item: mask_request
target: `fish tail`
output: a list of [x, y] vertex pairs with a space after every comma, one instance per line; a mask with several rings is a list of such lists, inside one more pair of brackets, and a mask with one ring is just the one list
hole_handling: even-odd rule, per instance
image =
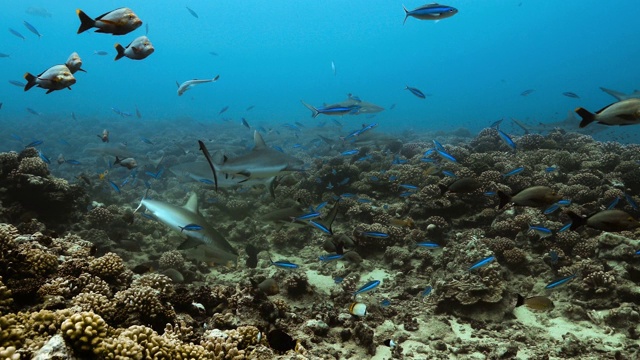
[[314, 107], [312, 105], [308, 104], [301, 100], [301, 103], [310, 110], [312, 111], [312, 118], [316, 118], [319, 114], [320, 112]]
[[116, 43], [115, 46], [114, 46], [117, 51], [117, 54], [114, 60], [118, 60], [123, 57], [125, 56], [125, 48], [121, 45], [118, 43]]
[[518, 307], [524, 305], [525, 299], [522, 295], [518, 294], [517, 293], [517, 298], [516, 307]]
[[572, 231], [576, 230], [587, 223], [587, 218], [581, 216], [571, 211], [568, 211], [567, 214], [569, 217], [571, 221], [571, 225], [569, 229]]
[[114, 165], [120, 164], [121, 162], [121, 158], [120, 160], [118, 156], [116, 156], [116, 158], [113, 164]]
[[404, 5], [404, 4], [402, 5], [405, 12], [405, 17], [403, 22], [403, 26], [406, 22], [406, 21], [409, 16], [409, 12]]
[[499, 190], [497, 192], [499, 199], [499, 205], [498, 209], [501, 209], [511, 201], [511, 196]]
[[24, 79], [27, 80], [27, 83], [24, 88], [24, 91], [27, 91], [37, 84], [36, 83], [37, 77], [28, 72], [24, 74]]
[[81, 10], [77, 8], [76, 12], [81, 22], [80, 26], [78, 29], [77, 34], [79, 34], [91, 28], [95, 27], [95, 20], [94, 20]]
[[595, 117], [596, 115], [581, 107], [580, 107], [575, 110], [575, 111], [582, 119], [582, 120], [579, 125], [580, 128], [583, 128], [590, 124], [591, 122], [595, 121]]
[[438, 184], [439, 189], [440, 187], [441, 194], [439, 195], [444, 196], [444, 194], [448, 191], [448, 187], [442, 184]]

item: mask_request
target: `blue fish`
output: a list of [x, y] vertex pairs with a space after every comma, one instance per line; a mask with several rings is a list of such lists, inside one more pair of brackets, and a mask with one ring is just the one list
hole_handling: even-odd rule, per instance
[[356, 160], [356, 162], [360, 162], [370, 160], [374, 157], [373, 156], [369, 154], [369, 155], [364, 156]]
[[498, 129], [497, 130], [498, 134], [500, 137], [504, 142], [507, 145], [515, 151], [516, 149], [516, 145], [514, 141], [505, 133], [502, 131]]
[[376, 182], [380, 180], [379, 177], [375, 176], [372, 176], [368, 179], [370, 179], [370, 181]]
[[489, 256], [473, 264], [468, 270], [470, 271], [484, 266], [490, 263], [495, 260], [495, 256]]
[[9, 135], [13, 138], [13, 139], [21, 142], [22, 140], [22, 138], [18, 135], [12, 133], [12, 134]]
[[607, 209], [609, 210], [613, 209], [618, 205], [620, 198], [621, 197], [617, 197], [608, 205]]
[[333, 278], [335, 284], [339, 284], [343, 282], [341, 281], [345, 280], [341, 277], [337, 276]]
[[436, 160], [432, 158], [428, 158], [424, 157], [420, 159], [421, 162], [428, 163], [435, 163], [436, 161]]
[[543, 211], [544, 214], [547, 215], [551, 214], [556, 211], [560, 208], [560, 205], [556, 203], [555, 203]]
[[545, 172], [548, 173], [549, 173], [553, 172], [557, 170], [557, 167], [547, 167], [546, 169], [545, 167]]
[[640, 250], [639, 250], [635, 252], [635, 255], [640, 255]]
[[325, 262], [342, 259], [345, 256], [342, 254], [325, 254], [327, 255], [323, 255], [319, 256], [319, 260]]
[[313, 212], [305, 214], [295, 217], [292, 218], [293, 221], [304, 221], [313, 219], [319, 217], [321, 214], [317, 212]]
[[154, 143], [149, 140], [150, 139], [144, 137], [140, 137], [141, 141], [145, 143], [150, 145], [154, 145]]
[[398, 196], [405, 198], [403, 197], [410, 197], [410, 196], [415, 194], [415, 192], [407, 191], [403, 192]]
[[423, 298], [431, 294], [432, 290], [432, 286], [428, 285], [421, 293], [421, 295]]
[[571, 200], [566, 199], [562, 199], [557, 202], [558, 205], [563, 206], [567, 206], [571, 204], [572, 203]]
[[11, 28], [8, 29], [10, 33], [11, 33], [15, 36], [22, 39], [23, 40], [27, 39], [22, 35], [22, 34], [15, 30]]
[[436, 2], [431, 4], [424, 5], [412, 10], [408, 10], [403, 6], [405, 13], [405, 18], [403, 22], [403, 26], [406, 21], [408, 17], [413, 17], [417, 19], [424, 20], [438, 20], [450, 17], [456, 14], [458, 11], [457, 9], [450, 6], [437, 4]]
[[329, 183], [326, 187], [326, 189], [330, 190], [333, 189], [334, 186], [333, 186], [331, 182], [329, 182]]
[[299, 268], [299, 265], [293, 263], [285, 260], [275, 261], [274, 263], [274, 261], [270, 259], [272, 265], [276, 266], [277, 267], [288, 269], [295, 269]]
[[433, 140], [434, 146], [434, 148], [426, 151], [424, 154], [426, 156], [438, 150], [442, 151], [446, 151], [446, 150], [443, 145], [436, 140]]
[[391, 301], [390, 300], [385, 298], [385, 299], [382, 300], [380, 304], [383, 307], [387, 307], [391, 305]]
[[350, 193], [344, 193], [339, 196], [342, 198], [353, 198], [357, 196], [356, 194]]
[[397, 176], [393, 175], [392, 174], [389, 178], [389, 181], [393, 181], [397, 180]]
[[39, 150], [38, 149], [38, 154], [39, 156], [42, 160], [43, 161], [47, 164], [51, 164], [51, 163], [50, 159], [46, 156]]
[[209, 185], [215, 185], [215, 182], [209, 179], [201, 178], [203, 179], [199, 179], [199, 182]]
[[559, 259], [559, 255], [556, 250], [552, 250], [549, 253], [551, 265], [552, 264], [554, 265], [558, 263]]
[[30, 31], [34, 34], [41, 38], [42, 35], [41, 35], [35, 27], [26, 21], [23, 21], [24, 26]]
[[274, 145], [271, 147], [278, 151], [282, 153], [284, 153], [284, 149], [283, 151], [282, 147], [275, 145]]
[[146, 179], [143, 181], [146, 188], [149, 189], [151, 188], [151, 183]]
[[499, 129], [500, 124], [502, 123], [504, 119], [499, 119], [501, 120], [498, 120], [494, 122], [490, 125], [490, 128], [495, 129]]
[[310, 220], [309, 223], [310, 224], [326, 234], [331, 235], [333, 235], [333, 232], [326, 226], [320, 223], [313, 220]]
[[572, 222], [570, 222], [566, 224], [561, 227], [557, 232], [558, 233], [559, 233], [569, 230], [571, 228]]
[[39, 146], [39, 145], [43, 144], [44, 141], [42, 140], [36, 140], [32, 142], [25, 146], [25, 149], [31, 147]]
[[81, 162], [77, 161], [79, 160], [70, 159], [69, 160], [65, 160], [65, 163], [67, 163], [71, 165], [81, 165]]
[[406, 159], [402, 159], [398, 156], [396, 155], [393, 160], [392, 163], [392, 165], [405, 164], [408, 162]]
[[389, 234], [383, 232], [371, 231], [364, 231], [366, 232], [361, 232], [360, 235], [364, 237], [377, 238], [388, 238], [389, 236]]
[[439, 248], [440, 246], [439, 244], [432, 242], [419, 242], [415, 244], [417, 247], [434, 248]]
[[195, 224], [192, 223], [192, 224], [185, 225], [184, 227], [180, 226], [178, 227], [181, 229], [181, 233], [186, 230], [187, 231], [199, 231], [203, 229], [203, 227], [199, 225]]
[[454, 163], [458, 161], [451, 155], [445, 151], [436, 149], [437, 153], [443, 158]]
[[502, 174], [502, 177], [505, 178], [518, 174], [524, 171], [525, 169], [525, 167], [518, 167], [504, 174]]
[[59, 141], [58, 142], [63, 145], [66, 146], [71, 146], [71, 144], [67, 141], [64, 139], [59, 139]]
[[557, 287], [566, 283], [570, 281], [576, 277], [576, 274], [571, 274], [573, 275], [570, 275], [560, 279], [554, 281], [545, 286], [545, 289], [551, 289]]
[[241, 118], [241, 124], [247, 128], [250, 129], [251, 127], [248, 122], [247, 122], [245, 118]]
[[367, 283], [354, 292], [353, 295], [354, 297], [358, 295], [372, 290], [379, 286], [381, 282], [380, 280], [374, 280]]
[[108, 181], [111, 186], [117, 193], [121, 193], [120, 189], [117, 184], [116, 185], [113, 181], [109, 180]]
[[442, 172], [445, 176], [455, 178], [457, 178], [457, 175], [456, 174], [452, 172], [447, 170], [443, 170]]
[[638, 205], [631, 196], [625, 193], [624, 195], [627, 202], [633, 209], [637, 211], [639, 210], [639, 206]]
[[426, 98], [425, 94], [421, 91], [419, 89], [412, 87], [408, 87], [410, 86], [406, 85], [405, 90], [409, 90], [412, 94], [419, 98], [424, 99]]
[[311, 105], [301, 101], [302, 104], [309, 109], [312, 113], [312, 117], [315, 118], [320, 114], [329, 115], [335, 115], [340, 116], [350, 114], [357, 114], [362, 107], [359, 105], [342, 106], [338, 104], [324, 107], [319, 107], [317, 108]]
[[495, 191], [487, 191], [483, 193], [484, 195], [489, 197], [496, 196], [497, 194], [497, 192]]
[[339, 186], [343, 186], [349, 183], [350, 179], [348, 176], [347, 178], [345, 178], [336, 184]]
[[405, 189], [413, 191], [417, 190], [418, 188], [417, 186], [409, 184], [400, 184], [399, 186]]
[[316, 205], [315, 211], [318, 211], [325, 207], [328, 203], [327, 201], [320, 203], [317, 207]]
[[123, 182], [120, 185], [120, 187], [124, 187], [127, 183], [128, 184], [131, 179], [132, 178], [129, 177], [125, 178]]
[[549, 229], [545, 227], [539, 226], [529, 225], [529, 230], [532, 231], [533, 231], [541, 237], [539, 238], [544, 238], [553, 235], [553, 232]]

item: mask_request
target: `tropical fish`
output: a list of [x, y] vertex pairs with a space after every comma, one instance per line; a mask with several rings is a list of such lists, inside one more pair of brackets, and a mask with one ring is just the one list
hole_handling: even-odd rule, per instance
[[187, 224], [189, 225], [181, 226], [180, 227], [179, 226], [181, 234], [184, 231], [199, 231], [203, 230], [203, 227], [197, 224]]
[[[97, 135], [101, 140], [104, 144], [105, 142], [108, 143], [109, 141], [109, 131], [106, 129], [104, 129], [101, 135]], [[119, 155], [115, 155], [116, 157]]]
[[360, 235], [364, 237], [377, 238], [385, 238], [389, 237], [389, 234], [383, 232], [371, 231], [365, 231], [360, 233]]
[[527, 96], [535, 91], [535, 89], [528, 89], [524, 91], [519, 95], [523, 96]]
[[26, 21], [23, 21], [24, 26], [30, 31], [34, 34], [38, 36], [38, 38], [42, 38], [40, 37], [42, 36], [35, 27]]
[[554, 281], [545, 286], [545, 289], [551, 289], [557, 287], [566, 283], [570, 281], [576, 277], [578, 275], [574, 274], [571, 274], [573, 275], [570, 275], [560, 279]]
[[503, 176], [501, 177], [505, 178], [518, 174], [524, 171], [525, 169], [525, 167], [519, 167], [501, 175]]
[[353, 150], [348, 150], [341, 153], [341, 156], [348, 156], [355, 155], [359, 153], [359, 150], [357, 149], [351, 149]]
[[489, 256], [473, 264], [468, 270], [470, 271], [484, 266], [494, 261], [495, 260], [495, 256]]
[[638, 205], [631, 195], [630, 195], [626, 193], [624, 195], [627, 202], [633, 209], [633, 210], [637, 211], [639, 210], [639, 206]]
[[431, 287], [433, 286], [427, 285], [424, 290], [420, 293], [421, 297], [423, 297], [423, 298], [431, 294], [433, 288]]
[[178, 96], [181, 96], [182, 94], [196, 85], [205, 83], [214, 82], [218, 80], [219, 79], [219, 75], [218, 75], [212, 79], [206, 79], [202, 80], [196, 79], [186, 81], [179, 85], [178, 86], [178, 91], [177, 89]]
[[81, 68], [83, 64], [82, 60], [77, 52], [73, 52], [68, 58], [65, 64], [67, 67], [71, 72], [73, 74], [78, 71], [85, 72], [87, 72], [85, 70]]
[[576, 94], [572, 92], [564, 92], [561, 94], [567, 97], [579, 99], [580, 97]]
[[81, 10], [77, 8], [76, 12], [81, 22], [81, 24], [77, 32], [79, 34], [91, 28], [95, 27], [98, 29], [94, 32], [103, 33], [110, 33], [113, 35], [124, 35], [136, 29], [142, 25], [142, 21], [138, 17], [130, 8], [123, 7], [111, 11], [101, 15], [95, 19], [91, 18]]
[[617, 197], [608, 205], [607, 210], [611, 210], [615, 208], [618, 204], [620, 199], [620, 197]]
[[117, 193], [121, 193], [121, 191], [117, 184], [116, 185], [113, 181], [109, 180], [108, 181], [108, 182], [110, 185]]
[[540, 207], [544, 207], [554, 203], [561, 199], [560, 195], [558, 195], [556, 191], [546, 186], [534, 186], [525, 189], [512, 196], [506, 194], [500, 190], [497, 192], [500, 200], [498, 209], [501, 209], [509, 203], [513, 203], [519, 206]]
[[361, 287], [353, 293], [354, 298], [355, 297], [360, 294], [371, 291], [372, 290], [376, 288], [381, 284], [381, 280], [372, 280]]
[[543, 226], [529, 225], [529, 230], [534, 232], [540, 236], [540, 238], [545, 238], [553, 235], [553, 232], [549, 229]]
[[350, 305], [349, 309], [349, 313], [354, 316], [359, 317], [364, 317], [367, 313], [366, 309], [367, 305], [363, 303], [358, 302], [354, 302]]
[[502, 131], [498, 129], [496, 131], [505, 144], [511, 148], [515, 151], [516, 149], [516, 145], [514, 141], [505, 133]]
[[502, 123], [504, 119], [500, 119], [494, 122], [490, 125], [490, 128], [498, 130], [501, 123]]
[[420, 20], [439, 20], [450, 17], [455, 15], [458, 11], [457, 9], [450, 6], [437, 4], [436, 2], [431, 4], [427, 4], [410, 11], [403, 6], [405, 13], [405, 17], [403, 22], [403, 26], [406, 21], [408, 17], [413, 17]]
[[193, 17], [198, 18], [199, 18], [198, 14], [195, 11], [188, 7], [186, 7], [186, 8]]
[[577, 108], [575, 111], [582, 119], [579, 125], [580, 128], [583, 128], [595, 121], [601, 124], [608, 125], [631, 125], [640, 123], [640, 99], [636, 98], [632, 98], [620, 101], [609, 105], [593, 113], [581, 107]]
[[194, 248], [194, 251], [200, 252], [209, 259], [225, 263], [228, 261], [236, 262], [238, 257], [238, 253], [227, 241], [224, 236], [209, 224], [200, 213], [198, 209], [198, 196], [193, 192], [184, 206], [177, 206], [157, 200], [142, 199], [136, 211], [143, 207], [153, 215], [158, 220], [177, 232], [181, 231], [180, 227], [186, 224], [198, 224], [204, 228], [199, 231], [192, 231], [185, 233], [188, 238], [177, 248], [180, 250]]
[[51, 164], [51, 162], [49, 158], [42, 153], [42, 151], [38, 150], [38, 154], [41, 160], [47, 164]]
[[118, 60], [123, 57], [129, 58], [133, 60], [140, 60], [144, 59], [153, 53], [155, 50], [153, 46], [148, 37], [143, 35], [133, 40], [126, 48], [118, 43], [114, 46], [117, 51], [117, 54], [114, 60]]
[[[227, 111], [229, 108], [229, 106], [225, 106], [219, 111], [218, 115], [220, 115]], [[217, 80], [218, 77], [217, 77], [213, 80]]]
[[26, 108], [26, 109], [29, 113], [37, 116], [41, 116], [42, 114], [39, 112], [29, 107]]
[[344, 256], [344, 254], [325, 254], [327, 255], [323, 255], [319, 256], [319, 260], [325, 262], [337, 260], [342, 259]]
[[15, 36], [23, 40], [27, 40], [26, 39], [22, 34], [15, 30], [11, 28], [8, 28], [9, 32], [13, 34]]
[[418, 247], [430, 248], [432, 249], [441, 247], [440, 246], [440, 245], [436, 243], [432, 242], [419, 242], [415, 244], [417, 248]]
[[42, 140], [36, 140], [32, 142], [25, 146], [25, 149], [31, 147], [39, 146], [39, 145], [43, 144], [44, 141]]
[[8, 82], [13, 85], [16, 86], [21, 87], [25, 87], [26, 85], [26, 84], [20, 81], [13, 80], [9, 80]]
[[437, 154], [442, 158], [451, 162], [457, 162], [456, 158], [452, 156], [452, 155], [445, 151], [444, 150], [436, 149]]
[[553, 204], [542, 212], [546, 215], [547, 215], [551, 214], [558, 210], [560, 207], [561, 206], [557, 203]]
[[334, 75], [335, 77], [336, 75], [336, 67], [334, 62], [332, 61], [331, 60], [331, 65], [332, 71]]
[[138, 164], [134, 158], [128, 158], [120, 159], [117, 155], [116, 158], [113, 164], [115, 167], [115, 165], [119, 165], [126, 168], [130, 170], [135, 168], [139, 165]]
[[275, 261], [274, 263], [274, 261], [270, 259], [271, 264], [277, 267], [288, 269], [298, 269], [300, 266], [294, 263], [285, 260]]
[[247, 121], [245, 120], [247, 119], [241, 118], [241, 124], [247, 128], [250, 129], [251, 127]]
[[524, 305], [529, 308], [543, 311], [550, 310], [554, 308], [554, 302], [547, 297], [543, 296], [536, 296], [525, 298], [518, 294], [517, 299], [516, 307], [520, 307], [520, 306]]
[[[423, 99], [427, 98], [426, 97], [424, 93], [418, 89], [413, 87], [408, 87], [410, 86], [406, 85], [405, 90], [408, 90], [417, 97]], [[405, 10], [406, 12], [406, 9]]]
[[95, 52], [94, 50], [94, 55], [104, 56], [109, 54], [108, 53], [107, 51], [97, 50]]
[[441, 191], [441, 196], [448, 192], [455, 193], [470, 193], [479, 189], [483, 186], [479, 181], [474, 178], [461, 178], [456, 180], [452, 183], [450, 185], [446, 186], [442, 184], [437, 184]]
[[357, 114], [359, 110], [359, 106], [357, 105], [344, 106], [338, 105], [332, 105], [316, 108], [311, 105], [301, 101], [302, 104], [310, 110], [312, 111], [312, 117], [315, 118], [320, 114], [329, 115], [336, 115], [341, 116], [349, 114]]
[[36, 76], [35, 76], [28, 72], [23, 77], [28, 81], [23, 90], [26, 91], [37, 85], [37, 86], [49, 90], [45, 93], [48, 94], [56, 90], [60, 90], [71, 86], [77, 82], [71, 71], [66, 65], [55, 65]]
[[614, 232], [618, 231], [631, 230], [640, 227], [640, 222], [624, 211], [615, 209], [610, 210], [604, 210], [585, 217], [580, 216], [570, 211], [567, 214], [571, 220], [572, 224], [569, 228], [573, 231], [585, 225], [589, 227], [604, 231]]

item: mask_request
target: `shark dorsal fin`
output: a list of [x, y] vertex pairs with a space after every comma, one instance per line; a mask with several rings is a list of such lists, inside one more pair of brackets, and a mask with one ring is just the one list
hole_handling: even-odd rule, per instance
[[198, 199], [196, 193], [192, 193], [189, 199], [185, 205], [182, 207], [189, 211], [193, 213], [198, 214]]
[[255, 132], [254, 130], [254, 141], [255, 145], [254, 146], [254, 150], [262, 150], [266, 148], [267, 147], [260, 133], [256, 130]]

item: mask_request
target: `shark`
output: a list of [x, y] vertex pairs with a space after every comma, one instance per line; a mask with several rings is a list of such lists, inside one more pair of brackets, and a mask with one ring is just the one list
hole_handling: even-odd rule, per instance
[[303, 105], [312, 111], [312, 117], [316, 118], [319, 114], [332, 115], [349, 115], [372, 114], [384, 111], [384, 108], [375, 104], [369, 102], [363, 101], [358, 97], [351, 94], [348, 94], [347, 100], [334, 104], [328, 105], [318, 108], [313, 107], [313, 106], [301, 101]]
[[[155, 219], [169, 227], [175, 231], [187, 236], [186, 240], [178, 246], [177, 250], [185, 250], [194, 248], [207, 254], [207, 261], [213, 261], [221, 263], [237, 263], [238, 253], [229, 243], [221, 233], [211, 226], [201, 214], [198, 207], [198, 196], [192, 192], [189, 198], [185, 205], [181, 206], [173, 205], [162, 201], [147, 199], [145, 195], [135, 212], [142, 208], [150, 213]], [[189, 230], [188, 225], [198, 228], [197, 230]]]
[[256, 130], [254, 133], [254, 147], [249, 153], [230, 159], [224, 156], [221, 162], [214, 162], [215, 171], [231, 176], [242, 176], [247, 179], [267, 179], [293, 172], [304, 171], [299, 166], [303, 165], [302, 161], [292, 156], [271, 148], [267, 146], [261, 134]]
[[621, 92], [615, 90], [609, 89], [602, 87], [600, 87], [601, 90], [617, 99], [619, 101], [625, 100], [633, 98], [640, 98], [640, 91], [638, 90], [634, 90], [634, 92], [629, 94], [625, 94]]
[[607, 126], [599, 124], [587, 129], [578, 127], [580, 120], [575, 116], [573, 111], [569, 111], [567, 116], [564, 120], [547, 123], [529, 124], [524, 123], [521, 121], [511, 117], [512, 122], [522, 129], [523, 129], [526, 135], [532, 132], [543, 133], [552, 131], [556, 129], [561, 129], [575, 132], [587, 135], [592, 135], [607, 130]]

